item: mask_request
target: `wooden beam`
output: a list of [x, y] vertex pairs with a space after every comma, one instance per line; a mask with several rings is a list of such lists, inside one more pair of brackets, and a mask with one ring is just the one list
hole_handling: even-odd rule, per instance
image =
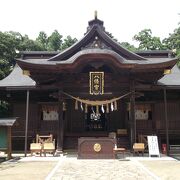
[[164, 106], [165, 120], [166, 135], [166, 145], [167, 149], [166, 150], [168, 156], [169, 154], [169, 123], [167, 113], [167, 92], [166, 88], [163, 89], [164, 95]]
[[63, 95], [61, 91], [62, 90], [59, 90], [58, 95], [58, 107], [59, 105], [58, 112], [59, 116], [58, 120], [57, 135], [57, 152], [61, 152], [63, 151], [63, 147], [64, 133], [64, 126], [63, 111]]
[[8, 144], [7, 155], [8, 159], [11, 159], [12, 157], [12, 148], [11, 135], [11, 126], [8, 126], [7, 129], [8, 137], [7, 141], [8, 139]]
[[28, 126], [29, 112], [29, 90], [27, 90], [26, 103], [26, 115], [25, 130], [25, 149], [24, 154], [25, 152], [25, 158], [27, 155], [27, 142], [28, 130]]
[[136, 127], [135, 112], [135, 86], [134, 79], [132, 79], [130, 85], [130, 90], [132, 93], [131, 92], [130, 103], [130, 136], [131, 150], [133, 147], [133, 145], [136, 141]]

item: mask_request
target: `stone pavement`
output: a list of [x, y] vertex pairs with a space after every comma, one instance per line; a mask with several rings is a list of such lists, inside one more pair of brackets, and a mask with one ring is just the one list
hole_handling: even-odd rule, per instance
[[133, 179], [142, 180], [147, 179], [145, 180], [158, 179], [169, 180], [180, 179], [180, 162], [172, 158], [168, 157], [155, 158], [143, 157], [135, 157], [129, 156], [124, 159], [123, 158], [114, 160], [83, 160], [77, 159], [77, 154], [65, 154], [64, 156], [58, 157], [52, 157], [50, 154], [49, 157], [29, 157], [17, 159], [0, 164], [0, 180], [29, 180], [33, 179], [38, 180], [93, 180], [129, 180]]
[[155, 176], [153, 176], [145, 171], [144, 170], [141, 166], [137, 165], [134, 161], [126, 160], [78, 160], [75, 158], [71, 158], [67, 159], [64, 159], [52, 176], [46, 179], [57, 180], [61, 179], [66, 180], [121, 180], [119, 179], [128, 180], [132, 180], [136, 179], [141, 180], [145, 180], [143, 179], [150, 180], [155, 179]]

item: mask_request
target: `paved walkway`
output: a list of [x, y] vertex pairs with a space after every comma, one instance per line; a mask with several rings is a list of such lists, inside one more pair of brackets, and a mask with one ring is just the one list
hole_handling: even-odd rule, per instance
[[67, 159], [63, 159], [61, 163], [59, 163], [59, 166], [52, 176], [51, 176], [46, 179], [57, 180], [61, 179], [66, 180], [121, 180], [119, 179], [127, 180], [136, 180], [134, 179], [142, 180], [147, 179], [145, 180], [150, 180], [155, 179], [155, 176], [153, 176], [142, 168], [139, 164], [138, 166], [134, 161], [126, 160], [122, 161], [118, 160], [78, 160], [76, 159], [71, 158]]
[[0, 180], [27, 180], [31, 179], [42, 180], [46, 179], [47, 180], [105, 180], [136, 180], [147, 180], [156, 179], [171, 180], [180, 179], [180, 162], [172, 158], [166, 157], [157, 158], [141, 157], [126, 157], [126, 159], [106, 160], [78, 160], [76, 155], [66, 155], [68, 156], [54, 157], [30, 157], [22, 158], [19, 160], [15, 160], [3, 163], [0, 164]]

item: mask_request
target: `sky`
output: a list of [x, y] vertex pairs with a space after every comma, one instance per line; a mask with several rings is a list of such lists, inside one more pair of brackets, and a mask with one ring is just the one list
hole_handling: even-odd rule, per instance
[[119, 42], [128, 42], [132, 44], [136, 44], [136, 42], [132, 40], [133, 36], [145, 28], [151, 28], [153, 36], [158, 36], [162, 39], [168, 37], [169, 33], [173, 33], [173, 30], [178, 27], [178, 23], [180, 22], [180, 0], [0, 0], [0, 31], [15, 31], [19, 32], [23, 35], [27, 34], [31, 39], [35, 39], [38, 35], [40, 31], [45, 31], [48, 36], [56, 29], [64, 38], [68, 35], [70, 35], [74, 38], [81, 39], [86, 31], [88, 24], [88, 22], [94, 18], [94, 11], [97, 10], [98, 14], [98, 19], [103, 20], [106, 31], [110, 32]]

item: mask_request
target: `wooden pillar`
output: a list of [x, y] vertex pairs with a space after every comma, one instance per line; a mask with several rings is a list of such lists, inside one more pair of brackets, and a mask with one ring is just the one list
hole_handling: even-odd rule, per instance
[[7, 155], [8, 159], [11, 159], [12, 157], [12, 146], [11, 137], [12, 139], [11, 132], [11, 126], [8, 126], [7, 128], [7, 132], [8, 138], [7, 136], [8, 140], [7, 138], [8, 142], [8, 150]]
[[131, 80], [130, 87], [130, 89], [132, 93], [131, 92], [130, 103], [130, 140], [131, 150], [133, 146], [133, 145], [136, 141], [136, 127], [135, 112], [135, 91], [134, 80]]
[[64, 126], [63, 111], [63, 95], [61, 91], [59, 89], [58, 96], [58, 115], [59, 113], [57, 132], [57, 152], [61, 152], [63, 151], [63, 147], [64, 133]]
[[166, 135], [166, 140], [167, 152], [166, 150], [168, 156], [169, 154], [169, 125], [167, 113], [167, 92], [166, 88], [163, 89], [164, 93], [164, 106], [165, 120]]
[[26, 158], [27, 155], [27, 142], [28, 136], [27, 138], [28, 134], [28, 126], [29, 112], [29, 90], [27, 90], [26, 103], [26, 114], [25, 129], [25, 153], [24, 151], [25, 155]]

